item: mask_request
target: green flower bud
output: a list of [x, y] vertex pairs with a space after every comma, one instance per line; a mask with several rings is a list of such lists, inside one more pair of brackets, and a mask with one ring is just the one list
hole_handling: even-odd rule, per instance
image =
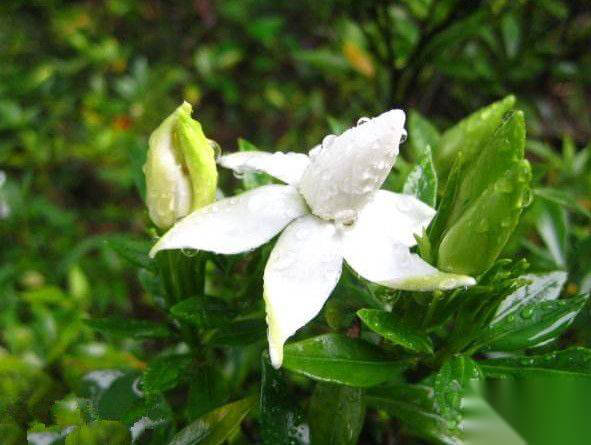
[[486, 189], [446, 233], [439, 247], [438, 266], [441, 270], [475, 276], [483, 272], [491, 266], [498, 256], [517, 224], [523, 208], [528, 205], [531, 198], [530, 182], [531, 178], [531, 168], [527, 160], [519, 160], [512, 165], [504, 175], [489, 185]]
[[146, 200], [150, 217], [156, 226], [162, 229], [168, 229], [178, 220], [193, 211], [214, 201], [216, 193], [217, 181], [216, 154], [211, 142], [205, 136], [199, 123], [191, 118], [192, 107], [186, 101], [174, 111], [151, 135], [149, 141], [149, 149], [144, 169], [146, 180]]
[[438, 174], [445, 175], [450, 169], [459, 151], [462, 151], [465, 165], [469, 165], [478, 154], [480, 149], [484, 145], [501, 122], [506, 112], [511, 110], [515, 103], [515, 97], [511, 95], [501, 100], [479, 110], [460, 121], [459, 123], [449, 129], [441, 136], [439, 144], [434, 152], [434, 158]]

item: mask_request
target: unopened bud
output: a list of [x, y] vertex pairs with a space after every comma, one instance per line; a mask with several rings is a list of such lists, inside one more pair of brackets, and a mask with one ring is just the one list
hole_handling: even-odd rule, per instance
[[144, 169], [146, 180], [146, 200], [150, 217], [156, 226], [162, 229], [168, 229], [178, 220], [193, 211], [215, 200], [217, 181], [216, 154], [211, 141], [206, 138], [199, 123], [191, 118], [192, 107], [186, 101], [174, 111], [151, 135], [149, 141], [149, 149]]

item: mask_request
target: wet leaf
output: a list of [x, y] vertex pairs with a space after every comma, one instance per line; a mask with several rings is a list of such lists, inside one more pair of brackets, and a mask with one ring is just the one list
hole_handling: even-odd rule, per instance
[[407, 360], [395, 360], [389, 357], [377, 347], [361, 339], [354, 339], [338, 334], [327, 334], [286, 345], [284, 349], [284, 360], [283, 365], [286, 369], [303, 374], [317, 380], [342, 384], [357, 387], [369, 387], [396, 378], [411, 363]]
[[408, 349], [418, 352], [431, 354], [433, 350], [432, 340], [424, 332], [409, 325], [408, 322], [390, 312], [374, 309], [360, 309], [357, 314], [365, 324], [372, 330], [387, 339]]

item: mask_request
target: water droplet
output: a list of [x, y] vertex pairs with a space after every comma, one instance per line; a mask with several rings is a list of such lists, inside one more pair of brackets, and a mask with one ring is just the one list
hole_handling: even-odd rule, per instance
[[402, 129], [401, 137], [399, 143], [399, 144], [403, 144], [407, 139], [407, 131], [404, 129]]
[[534, 308], [530, 306], [531, 307], [527, 307], [521, 310], [520, 315], [522, 318], [527, 319], [531, 318], [534, 312]]
[[215, 158], [216, 162], [219, 159], [222, 153], [222, 151], [221, 147], [216, 141], [209, 139], [208, 138], [208, 142], [211, 148], [214, 150]]
[[333, 134], [326, 135], [323, 139], [321, 144], [322, 148], [326, 148], [330, 146], [334, 142], [337, 137]]

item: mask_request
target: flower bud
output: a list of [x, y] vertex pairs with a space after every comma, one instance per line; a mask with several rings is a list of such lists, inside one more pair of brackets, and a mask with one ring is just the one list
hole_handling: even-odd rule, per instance
[[149, 148], [144, 169], [146, 180], [146, 201], [151, 219], [158, 228], [165, 229], [171, 227], [176, 221], [193, 211], [216, 200], [217, 172], [215, 157], [215, 151], [210, 141], [205, 136], [199, 123], [191, 118], [192, 106], [185, 101], [150, 135]]

